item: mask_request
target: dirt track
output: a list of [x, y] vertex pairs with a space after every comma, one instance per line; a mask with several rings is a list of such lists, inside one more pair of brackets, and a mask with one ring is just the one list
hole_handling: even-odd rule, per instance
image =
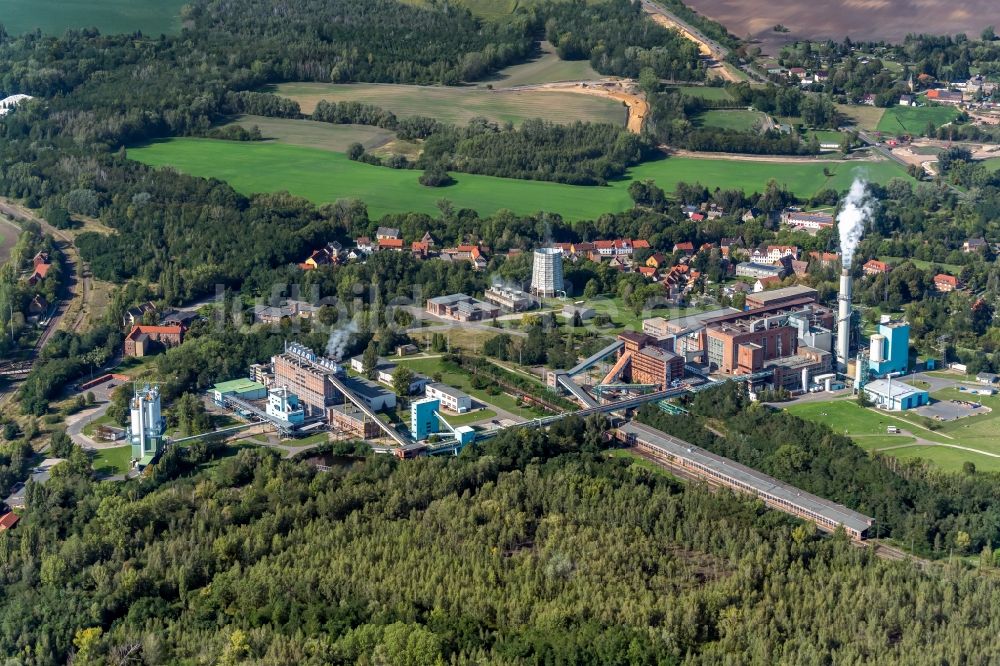
[[738, 83], [741, 79], [721, 64], [724, 54], [719, 49], [703, 39], [681, 24], [657, 5], [644, 3], [643, 7], [649, 17], [658, 24], [668, 29], [677, 31], [685, 38], [697, 44], [702, 57], [711, 61], [713, 64], [710, 68], [710, 72], [729, 82]]
[[[703, 152], [669, 148], [668, 146], [660, 146], [661, 150], [674, 157], [689, 157], [701, 159], [713, 159], [717, 160], [774, 163], [815, 163], [830, 164], [849, 163], [859, 161], [850, 159], [830, 159], [817, 157], [785, 155], [754, 155], [717, 152]], [[869, 158], [864, 161], [871, 161]]]
[[569, 92], [610, 98], [625, 104], [628, 110], [626, 127], [635, 134], [640, 134], [650, 108], [643, 95], [632, 91], [632, 82], [628, 80], [606, 80], [608, 81], [552, 83], [524, 86], [508, 89], [522, 91], [527, 90], [543, 92]]

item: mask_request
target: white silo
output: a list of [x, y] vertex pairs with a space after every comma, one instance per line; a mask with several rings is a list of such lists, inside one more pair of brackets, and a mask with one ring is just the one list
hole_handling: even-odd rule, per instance
[[886, 337], [880, 334], [873, 334], [870, 339], [870, 360], [874, 363], [883, 363], [886, 359]]
[[539, 248], [534, 251], [533, 258], [533, 268], [531, 284], [531, 294], [545, 298], [555, 296], [564, 291], [562, 253], [559, 248]]

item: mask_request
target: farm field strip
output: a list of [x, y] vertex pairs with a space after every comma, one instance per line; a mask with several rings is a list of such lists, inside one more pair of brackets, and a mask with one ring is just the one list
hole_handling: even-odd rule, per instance
[[312, 113], [319, 101], [353, 101], [374, 105], [393, 112], [399, 117], [428, 116], [447, 123], [465, 125], [474, 118], [483, 117], [496, 122], [508, 122], [519, 124], [525, 120], [539, 118], [553, 122], [568, 123], [579, 121], [600, 122], [622, 125], [626, 122], [626, 112], [623, 103], [607, 98], [559, 91], [511, 90], [490, 90], [478, 87], [458, 87], [375, 84], [286, 83], [269, 87], [268, 91], [297, 101], [304, 113]]
[[139, 31], [151, 36], [177, 32], [181, 29], [180, 10], [187, 0], [102, 0], [96, 3], [91, 0], [0, 0], [0, 20], [9, 34], [22, 34], [39, 28], [44, 33], [58, 35], [71, 28], [98, 27], [103, 34], [129, 33]]
[[360, 143], [368, 150], [384, 146], [395, 139], [395, 132], [367, 125], [335, 124], [306, 120], [277, 118], [249, 115], [238, 115], [222, 126], [238, 126], [249, 129], [257, 125], [265, 141], [308, 147], [318, 148], [338, 152], [346, 152], [352, 143]]
[[952, 121], [959, 115], [959, 111], [952, 107], [942, 106], [909, 107], [895, 106], [886, 109], [876, 127], [877, 131], [889, 134], [922, 134], [930, 122], [937, 127]]
[[772, 177], [787, 186], [789, 190], [805, 198], [824, 188], [846, 190], [857, 172], [863, 171], [868, 178], [883, 183], [894, 177], [906, 177], [903, 171], [890, 162], [824, 163], [762, 163], [676, 157], [645, 163], [631, 169], [628, 177], [604, 187], [582, 187], [542, 181], [521, 180], [455, 173], [456, 185], [444, 188], [430, 188], [418, 185], [419, 171], [395, 170], [351, 161], [342, 153], [275, 143], [241, 142], [186, 138], [176, 138], [129, 149], [129, 157], [153, 166], [170, 166], [193, 176], [221, 178], [243, 193], [286, 191], [318, 203], [354, 198], [366, 202], [374, 218], [389, 213], [417, 212], [438, 215], [437, 201], [448, 198], [457, 208], [471, 208], [488, 215], [505, 208], [523, 215], [543, 211], [556, 212], [569, 220], [593, 219], [605, 212], [623, 211], [633, 206], [627, 190], [632, 180], [652, 179], [669, 193], [681, 181], [761, 192]]

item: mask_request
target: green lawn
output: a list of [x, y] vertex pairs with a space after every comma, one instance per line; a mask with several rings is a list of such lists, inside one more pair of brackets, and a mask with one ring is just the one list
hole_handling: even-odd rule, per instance
[[844, 137], [843, 133], [833, 130], [811, 130], [807, 132], [807, 137], [810, 136], [815, 135], [820, 143], [833, 143], [840, 144]]
[[949, 106], [938, 106], [911, 107], [895, 106], [886, 109], [876, 128], [880, 132], [888, 134], [922, 134], [930, 121], [937, 127], [953, 120], [960, 114], [956, 108]]
[[707, 126], [740, 131], [748, 131], [760, 129], [765, 121], [765, 114], [759, 111], [739, 110], [709, 110], [701, 113], [695, 119], [695, 124], [699, 126]]
[[924, 270], [936, 266], [945, 271], [954, 273], [958, 273], [962, 271], [964, 267], [959, 265], [934, 262], [905, 257], [881, 256], [878, 260], [895, 266], [910, 260], [917, 268]]
[[483, 81], [497, 88], [503, 88], [553, 82], [575, 81], [601, 79], [602, 75], [593, 70], [588, 60], [565, 61], [558, 58], [552, 45], [545, 41], [541, 41], [539, 56], [528, 62], [505, 68]]
[[[762, 192], [771, 177], [805, 198], [824, 188], [846, 190], [857, 173], [883, 184], [894, 177], [909, 178], [892, 162], [825, 163], [765, 163], [677, 157], [648, 162], [631, 169], [628, 177], [604, 187], [586, 187], [539, 181], [520, 180], [454, 173], [457, 184], [444, 188], [428, 188], [418, 184], [419, 171], [397, 170], [350, 161], [342, 153], [285, 144], [176, 138], [129, 149], [129, 157], [153, 166], [171, 166], [191, 175], [224, 179], [242, 193], [287, 191], [321, 204], [351, 197], [365, 201], [373, 218], [390, 213], [417, 212], [438, 215], [437, 201], [448, 198], [457, 208], [472, 208], [487, 216], [504, 207], [522, 215], [543, 211], [559, 213], [567, 220], [593, 219], [603, 213], [627, 210], [632, 204], [627, 189], [632, 179], [650, 179], [669, 192], [680, 182], [699, 182], [710, 187]], [[823, 172], [824, 168], [833, 174], [828, 178]]]
[[[493, 395], [486, 391], [473, 388], [469, 376], [462, 372], [456, 372], [444, 369], [442, 358], [407, 359], [403, 358], [396, 361], [401, 365], [406, 365], [416, 372], [430, 377], [440, 372], [442, 376], [442, 382], [465, 392], [482, 402], [499, 408], [526, 419], [535, 418], [543, 414], [535, 410], [519, 406], [511, 396], [505, 393]], [[445, 415], [446, 420], [453, 425], [464, 425]], [[546, 388], [539, 384], [540, 389]]]
[[900, 459], [908, 459], [919, 458], [927, 461], [939, 468], [946, 471], [961, 471], [964, 462], [972, 462], [979, 471], [988, 471], [995, 472], [1000, 471], [1000, 459], [978, 455], [960, 450], [944, 447], [914, 445], [913, 446], [891, 451], [892, 455]]
[[138, 30], [152, 36], [180, 31], [180, 10], [187, 0], [102, 0], [98, 3], [91, 0], [0, 0], [0, 21], [9, 34], [19, 34], [39, 29], [48, 34], [61, 34], [69, 28], [97, 27], [106, 34], [130, 33]]
[[677, 91], [690, 97], [695, 97], [711, 101], [732, 101], [732, 97], [726, 89], [721, 87], [703, 86], [673, 86], [669, 89]]
[[82, 433], [87, 436], [93, 438], [95, 435], [97, 428], [104, 425], [117, 426], [117, 425], [110, 416], [102, 415], [102, 416], [90, 422], [83, 428]]
[[98, 476], [110, 476], [118, 474], [124, 474], [128, 472], [130, 468], [131, 445], [97, 450], [92, 460], [92, 467]]
[[849, 436], [862, 435], [876, 435], [887, 436], [886, 427], [893, 425], [914, 432], [928, 439], [934, 439], [933, 432], [916, 427], [912, 424], [889, 414], [859, 407], [854, 399], [837, 399], [831, 401], [803, 403], [790, 405], [786, 408], [788, 412], [805, 419], [829, 425], [835, 432]]
[[429, 116], [448, 123], [464, 125], [475, 117], [484, 117], [494, 121], [518, 124], [527, 119], [540, 118], [554, 122], [567, 123], [577, 121], [604, 122], [624, 126], [626, 119], [626, 109], [622, 103], [610, 99], [573, 92], [523, 91], [489, 90], [484, 87], [426, 86], [387, 84], [336, 84], [297, 82], [280, 84], [267, 89], [272, 92], [298, 101], [303, 113], [311, 113], [320, 100], [337, 101], [355, 101], [374, 105], [393, 112], [400, 117]]
[[982, 163], [988, 170], [993, 171], [1000, 171], [1000, 157], [996, 158], [990, 158], [982, 161]]
[[265, 140], [270, 142], [317, 148], [339, 152], [346, 152], [352, 143], [360, 143], [368, 150], [382, 146], [395, 139], [395, 132], [365, 125], [343, 125], [305, 120], [274, 118], [250, 115], [239, 115], [222, 126], [236, 125], [249, 129], [255, 125], [259, 128]]
[[[946, 445], [959, 446], [1000, 454], [1000, 444], [995, 435], [1000, 417], [1000, 397], [972, 396], [950, 389], [931, 395], [936, 399], [958, 398], [973, 401], [979, 401], [995, 410], [988, 415], [969, 417], [941, 424], [939, 430], [931, 431], [922, 427], [922, 416], [907, 412], [895, 417], [884, 412], [861, 408], [851, 399], [790, 405], [787, 410], [791, 413], [808, 420], [825, 423], [835, 431], [852, 437], [858, 445], [867, 450], [879, 449], [914, 442], [911, 437], [886, 435], [886, 426], [895, 425], [924, 439]], [[942, 469], [959, 469], [964, 461], [972, 461], [979, 469], [1000, 471], [1000, 459], [947, 446], [935, 447], [914, 445], [909, 447], [885, 451], [886, 454], [902, 458], [920, 457], [941, 465]]]
[[495, 418], [497, 415], [495, 411], [487, 408], [485, 408], [460, 415], [446, 414], [442, 414], [447, 422], [454, 427], [466, 425], [488, 419]]
[[325, 443], [329, 440], [329, 432], [319, 432], [302, 438], [283, 440], [280, 444], [291, 447], [303, 447], [313, 445], [317, 445]]

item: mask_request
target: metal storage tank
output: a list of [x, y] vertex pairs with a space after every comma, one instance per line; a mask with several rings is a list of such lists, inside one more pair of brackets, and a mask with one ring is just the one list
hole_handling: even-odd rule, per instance
[[870, 360], [874, 363], [880, 363], [887, 360], [885, 354], [886, 340], [885, 336], [878, 334], [873, 334], [870, 339]]

